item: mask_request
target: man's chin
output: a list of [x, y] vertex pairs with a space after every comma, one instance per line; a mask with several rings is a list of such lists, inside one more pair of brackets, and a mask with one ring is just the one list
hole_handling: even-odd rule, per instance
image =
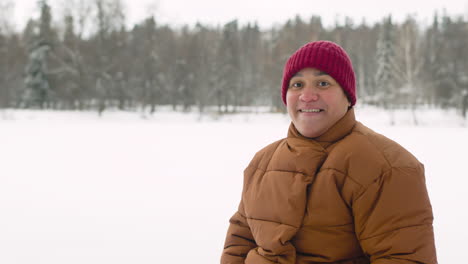
[[314, 128], [307, 127], [309, 128], [302, 127], [300, 128], [298, 128], [298, 132], [303, 136], [309, 138], [314, 138], [318, 137], [324, 133], [324, 131], [318, 130], [314, 127]]

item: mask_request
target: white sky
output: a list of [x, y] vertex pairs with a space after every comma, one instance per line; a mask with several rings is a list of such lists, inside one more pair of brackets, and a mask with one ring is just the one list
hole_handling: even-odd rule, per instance
[[[444, 9], [451, 15], [462, 15], [468, 19], [468, 0], [426, 0], [422, 1], [402, 0], [385, 1], [359, 0], [348, 1], [338, 0], [315, 1], [311, 0], [232, 0], [228, 1], [216, 0], [124, 0], [127, 8], [127, 21], [129, 25], [142, 20], [153, 12], [158, 21], [174, 25], [189, 24], [193, 25], [197, 21], [207, 24], [222, 24], [238, 17], [242, 24], [251, 21], [258, 21], [259, 25], [264, 28], [283, 23], [298, 14], [304, 19], [308, 19], [313, 15], [320, 15], [326, 26], [333, 25], [337, 17], [340, 22], [346, 16], [352, 17], [358, 24], [364, 16], [367, 22], [372, 23], [391, 13], [396, 21], [400, 21], [408, 14], [415, 14], [419, 22], [429, 22], [435, 10], [440, 12]], [[15, 0], [15, 19], [18, 28], [22, 28], [29, 17], [38, 15], [35, 9], [37, 0]], [[50, 4], [57, 9], [62, 0], [49, 0]], [[59, 17], [56, 11], [54, 17]]]

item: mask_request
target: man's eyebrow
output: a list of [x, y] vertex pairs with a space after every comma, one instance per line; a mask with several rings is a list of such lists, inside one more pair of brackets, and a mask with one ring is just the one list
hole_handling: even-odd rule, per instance
[[316, 76], [330, 75], [328, 73], [321, 71], [319, 71], [313, 74]]
[[303, 75], [302, 74], [298, 72], [299, 73], [297, 73], [290, 78], [297, 77], [303, 77]]
[[[328, 73], [321, 71], [317, 71], [319, 72], [315, 72], [314, 75], [315, 76], [322, 76], [329, 75]], [[290, 78], [297, 77], [304, 77], [304, 75], [298, 72], [299, 73], [297, 73]]]

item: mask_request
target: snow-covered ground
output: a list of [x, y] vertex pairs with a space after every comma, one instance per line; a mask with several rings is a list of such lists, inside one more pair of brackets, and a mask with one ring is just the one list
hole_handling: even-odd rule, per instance
[[[257, 150], [275, 140], [285, 136], [289, 122], [288, 116], [280, 114], [247, 114], [201, 117], [194, 113], [185, 114], [162, 111], [150, 116], [139, 113], [107, 112], [101, 117], [91, 112], [49, 112], [4, 110], [0, 112], [0, 264], [55, 264], [186, 263], [218, 263], [230, 216], [235, 212], [240, 196], [243, 170]], [[415, 154], [425, 165], [428, 188], [434, 208], [436, 241], [440, 263], [458, 263], [465, 258], [468, 217], [466, 187], [468, 183], [467, 159], [468, 143], [468, 122], [463, 120], [452, 111], [426, 110], [416, 112], [419, 126], [414, 126], [410, 111], [398, 111], [393, 114], [397, 125], [389, 126], [389, 115], [377, 108], [357, 108], [357, 118], [375, 130], [395, 140]]]

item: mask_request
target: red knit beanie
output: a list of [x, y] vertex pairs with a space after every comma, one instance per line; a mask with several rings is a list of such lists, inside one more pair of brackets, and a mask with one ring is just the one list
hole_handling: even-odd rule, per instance
[[282, 89], [282, 100], [286, 106], [286, 94], [289, 86], [289, 82], [293, 75], [305, 68], [316, 68], [325, 72], [336, 80], [340, 85], [351, 103], [351, 106], [355, 105], [356, 101], [355, 75], [353, 69], [351, 60], [343, 48], [335, 43], [328, 41], [315, 41], [307, 44], [298, 49], [288, 60], [285, 65], [283, 72]]

